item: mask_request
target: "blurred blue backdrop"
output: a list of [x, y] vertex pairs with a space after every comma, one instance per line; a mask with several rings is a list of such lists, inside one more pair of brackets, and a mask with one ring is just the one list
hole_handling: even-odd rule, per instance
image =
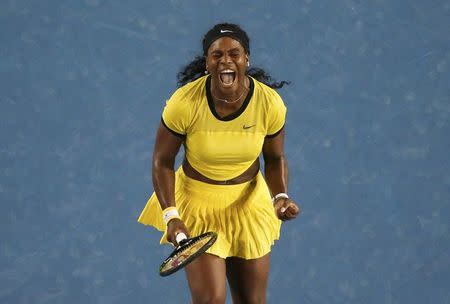
[[73, 303], [189, 303], [189, 294], [183, 271], [167, 278], [160, 278], [156, 269], [172, 248], [159, 245], [160, 232], [137, 224], [136, 219], [152, 191], [150, 172], [154, 136], [165, 101], [176, 87], [176, 73], [195, 56], [201, 54], [201, 40], [204, 33], [216, 23], [226, 21], [239, 23], [251, 36], [251, 64], [267, 69], [277, 80], [290, 80], [293, 84], [279, 91], [288, 107], [286, 152], [290, 162], [290, 195], [303, 205], [303, 216], [283, 226], [281, 239], [273, 249], [268, 303], [450, 303], [450, 74], [450, 2], [409, 0], [345, 1], [173, 1], [117, 0], [49, 1], [1, 0], [0, 8], [0, 304]]

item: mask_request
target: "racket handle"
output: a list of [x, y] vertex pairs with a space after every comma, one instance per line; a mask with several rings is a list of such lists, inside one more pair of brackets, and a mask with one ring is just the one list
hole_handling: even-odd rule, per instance
[[179, 245], [180, 243], [180, 242], [188, 238], [187, 237], [183, 232], [181, 232], [176, 235], [176, 240]]

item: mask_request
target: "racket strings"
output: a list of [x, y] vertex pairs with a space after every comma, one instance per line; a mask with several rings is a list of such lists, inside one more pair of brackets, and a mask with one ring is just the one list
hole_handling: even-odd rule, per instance
[[189, 239], [186, 243], [180, 246], [165, 260], [161, 266], [160, 271], [161, 275], [169, 274], [188, 264], [191, 261], [197, 256], [205, 251], [214, 243], [216, 239], [216, 234], [206, 234], [193, 239]]

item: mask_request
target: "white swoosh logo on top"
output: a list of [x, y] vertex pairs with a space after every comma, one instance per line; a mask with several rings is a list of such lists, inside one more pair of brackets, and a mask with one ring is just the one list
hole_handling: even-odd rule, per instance
[[234, 31], [228, 30], [220, 30], [220, 33], [225, 33], [230, 32], [231, 33]]

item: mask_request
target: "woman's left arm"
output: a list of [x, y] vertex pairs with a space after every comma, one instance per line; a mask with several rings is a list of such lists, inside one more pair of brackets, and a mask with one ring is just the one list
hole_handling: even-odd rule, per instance
[[[264, 141], [263, 148], [264, 168], [265, 178], [272, 195], [274, 197], [278, 194], [283, 193], [287, 194], [288, 188], [288, 170], [287, 161], [284, 154], [284, 141], [285, 133], [283, 128], [275, 137], [266, 137]], [[299, 214], [300, 209], [293, 200], [283, 195], [281, 195], [275, 199], [274, 204], [275, 212], [278, 218], [284, 221], [293, 219]]]

